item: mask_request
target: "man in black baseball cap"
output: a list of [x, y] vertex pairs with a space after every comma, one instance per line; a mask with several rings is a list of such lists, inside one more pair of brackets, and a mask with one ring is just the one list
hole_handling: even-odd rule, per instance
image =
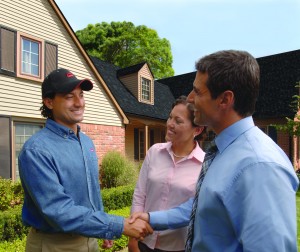
[[118, 238], [123, 234], [142, 240], [147, 235], [153, 232], [148, 223], [140, 220], [132, 224], [126, 219], [121, 216], [109, 215], [104, 212], [100, 191], [98, 158], [95, 147], [90, 137], [80, 131], [79, 123], [82, 121], [85, 107], [84, 92], [93, 89], [93, 83], [87, 79], [79, 80], [69, 70], [59, 69], [52, 72], [47, 76], [42, 84], [42, 94], [43, 104], [41, 108], [41, 113], [47, 120], [44, 128], [32, 136], [24, 145], [19, 156], [19, 170], [25, 196], [22, 215], [22, 219], [25, 225], [31, 227], [26, 242], [26, 252], [47, 251], [64, 251], [99, 252], [97, 238], [104, 238], [104, 247], [109, 247], [113, 244], [110, 240]]
[[42, 84], [42, 97], [44, 98], [50, 95], [57, 93], [68, 93], [75, 89], [75, 88], [80, 86], [82, 90], [87, 91], [91, 90], [93, 87], [93, 83], [88, 79], [79, 80], [76, 77], [73, 73], [66, 69], [61, 68], [53, 71], [47, 76]]

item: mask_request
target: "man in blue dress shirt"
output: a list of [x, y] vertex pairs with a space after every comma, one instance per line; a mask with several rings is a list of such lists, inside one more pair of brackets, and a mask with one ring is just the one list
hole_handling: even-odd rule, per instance
[[[255, 110], [255, 105], [259, 92], [259, 82], [260, 74], [258, 62], [248, 52], [229, 50], [214, 53], [200, 59], [196, 64], [197, 71], [192, 90], [188, 97], [189, 101], [195, 105], [195, 124], [209, 126], [216, 134], [215, 140], [218, 151], [205, 177], [200, 190], [194, 223], [191, 251], [227, 252], [249, 251], [258, 252], [265, 252], [297, 252], [296, 204], [295, 195], [299, 182], [289, 159], [276, 143], [258, 128], [254, 124], [252, 116]], [[189, 223], [193, 199], [173, 209], [163, 212], [155, 212], [141, 215], [144, 219], [149, 220], [152, 227], [156, 230], [180, 227]]]

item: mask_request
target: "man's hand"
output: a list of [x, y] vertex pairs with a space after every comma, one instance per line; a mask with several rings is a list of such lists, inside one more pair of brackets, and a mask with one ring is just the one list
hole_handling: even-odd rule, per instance
[[129, 223], [129, 218], [126, 218], [124, 222], [124, 229], [123, 234], [127, 236], [136, 238], [137, 239], [142, 241], [146, 236], [153, 233], [153, 230], [149, 224], [145, 221], [140, 219], [136, 219], [136, 221], [132, 223]]
[[111, 248], [113, 245], [113, 240], [103, 240], [102, 247], [103, 248]]
[[130, 224], [134, 223], [136, 220], [137, 219], [141, 219], [149, 223], [149, 214], [147, 213], [141, 212], [137, 212], [135, 213], [134, 213], [130, 216], [129, 221]]

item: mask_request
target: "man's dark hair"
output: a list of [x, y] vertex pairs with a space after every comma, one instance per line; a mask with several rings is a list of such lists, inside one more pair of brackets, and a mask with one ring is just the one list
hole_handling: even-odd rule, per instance
[[[45, 105], [43, 101], [42, 102], [42, 106], [40, 107], [41, 115], [46, 118], [53, 119], [54, 119], [53, 117], [53, 113], [51, 109], [50, 109]], [[53, 99], [55, 97], [55, 93], [50, 93], [52, 94], [47, 94], [47, 97], [44, 98], [47, 98]]]
[[234, 94], [234, 108], [240, 116], [246, 117], [252, 115], [255, 110], [255, 106], [259, 92], [260, 73], [259, 66], [255, 58], [247, 52], [243, 51], [229, 50], [224, 51], [220, 51], [206, 56], [200, 59], [195, 65], [197, 71], [208, 74], [208, 77], [206, 85], [210, 92], [213, 99], [215, 99], [226, 90], [231, 90]]

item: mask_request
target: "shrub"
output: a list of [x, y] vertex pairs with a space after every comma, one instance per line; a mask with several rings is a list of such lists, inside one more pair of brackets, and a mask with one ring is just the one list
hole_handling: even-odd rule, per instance
[[23, 191], [22, 186], [20, 181], [16, 182], [11, 181], [13, 180], [0, 178], [0, 210], [3, 211], [12, 208], [17, 205], [19, 205], [23, 203]]
[[0, 241], [12, 241], [16, 239], [17, 238], [21, 238], [25, 235], [26, 235], [28, 231], [28, 227], [24, 226], [22, 222], [21, 213], [21, 206], [18, 206], [13, 209], [8, 210], [1, 212], [0, 213]]
[[116, 188], [112, 188], [106, 189], [101, 190], [104, 208], [105, 211], [114, 210], [123, 208], [127, 206], [131, 206], [133, 193], [134, 191], [134, 185], [128, 185], [126, 186], [121, 186]]
[[124, 156], [120, 152], [114, 151], [110, 151], [105, 154], [102, 160], [100, 171], [100, 176], [101, 186], [104, 188], [109, 188], [127, 185], [129, 184], [133, 184], [136, 182], [138, 175], [138, 168], [136, 164]]

